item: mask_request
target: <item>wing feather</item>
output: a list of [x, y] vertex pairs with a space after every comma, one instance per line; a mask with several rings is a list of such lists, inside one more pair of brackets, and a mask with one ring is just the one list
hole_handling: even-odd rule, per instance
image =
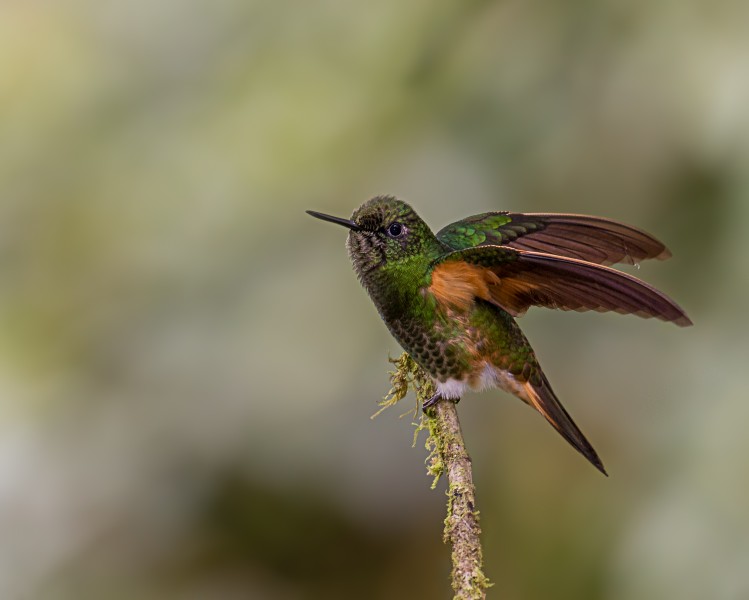
[[574, 258], [598, 264], [609, 265], [621, 262], [632, 264], [642, 260], [653, 258], [663, 260], [671, 256], [664, 244], [648, 233], [626, 224], [600, 217], [571, 214], [494, 212], [476, 215], [449, 225], [437, 233], [437, 238], [456, 250], [485, 245], [504, 245], [522, 250], [541, 252]]
[[[691, 321], [680, 307], [667, 296], [653, 287], [632, 276], [607, 267], [580, 260], [541, 252], [520, 250], [501, 246], [480, 246], [457, 251], [447, 255], [436, 263], [444, 272], [447, 263], [456, 262], [479, 267], [485, 271], [484, 283], [476, 296], [489, 300], [514, 315], [522, 315], [531, 305], [566, 310], [578, 310], [613, 311], [624, 314], [632, 314], [646, 318], [653, 317], [682, 326], [691, 325]], [[474, 281], [477, 272], [471, 271]]]

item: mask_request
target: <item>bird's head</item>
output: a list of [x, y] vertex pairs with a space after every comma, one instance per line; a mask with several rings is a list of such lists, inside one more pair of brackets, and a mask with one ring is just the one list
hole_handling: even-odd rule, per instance
[[386, 266], [396, 266], [416, 258], [430, 259], [439, 254], [440, 245], [429, 227], [408, 204], [392, 196], [377, 196], [367, 201], [354, 211], [350, 220], [331, 216], [313, 211], [307, 211], [311, 216], [349, 228], [347, 247], [356, 271], [362, 279]]

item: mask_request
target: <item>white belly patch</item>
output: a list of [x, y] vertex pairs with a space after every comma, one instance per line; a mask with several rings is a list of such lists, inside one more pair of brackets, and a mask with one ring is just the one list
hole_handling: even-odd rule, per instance
[[454, 399], [460, 398], [468, 391], [478, 392], [484, 390], [498, 387], [525, 400], [525, 391], [524, 386], [518, 382], [511, 373], [501, 370], [486, 362], [484, 367], [478, 374], [474, 374], [463, 379], [449, 379], [444, 382], [435, 382], [438, 391], [443, 398]]

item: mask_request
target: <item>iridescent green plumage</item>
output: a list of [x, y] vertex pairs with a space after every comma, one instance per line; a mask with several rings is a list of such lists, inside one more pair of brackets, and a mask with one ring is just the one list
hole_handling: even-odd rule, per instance
[[435, 235], [408, 204], [388, 196], [372, 198], [354, 212], [350, 221], [309, 211], [311, 215], [350, 228], [347, 245], [354, 268], [390, 331], [412, 358], [434, 378], [439, 397], [458, 398], [467, 390], [501, 387], [535, 407], [569, 442], [605, 474], [600, 459], [555, 396], [527, 340], [514, 319], [532, 305], [571, 310], [615, 311], [670, 321], [683, 326], [691, 323], [682, 310], [667, 296], [635, 278], [602, 265], [670, 256], [661, 242], [636, 228], [601, 218], [576, 215], [485, 213], [450, 224]]

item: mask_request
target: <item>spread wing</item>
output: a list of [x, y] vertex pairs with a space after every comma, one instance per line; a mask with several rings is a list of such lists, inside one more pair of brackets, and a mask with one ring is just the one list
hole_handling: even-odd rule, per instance
[[518, 249], [558, 255], [606, 265], [624, 262], [631, 264], [646, 259], [654, 258], [663, 260], [672, 256], [664, 244], [649, 234], [631, 226], [604, 218], [584, 215], [528, 213], [493, 212], [476, 215], [449, 225], [438, 232], [436, 238], [456, 250], [485, 245], [503, 245]]
[[519, 250], [503, 246], [479, 246], [451, 252], [436, 262], [433, 268], [430, 289], [439, 302], [464, 307], [476, 297], [491, 302], [515, 316], [522, 315], [531, 305], [578, 311], [593, 310], [633, 314], [646, 318], [653, 317], [682, 326], [691, 325], [691, 321], [680, 307], [663, 293], [634, 277], [607, 267], [576, 259], [532, 251]]

